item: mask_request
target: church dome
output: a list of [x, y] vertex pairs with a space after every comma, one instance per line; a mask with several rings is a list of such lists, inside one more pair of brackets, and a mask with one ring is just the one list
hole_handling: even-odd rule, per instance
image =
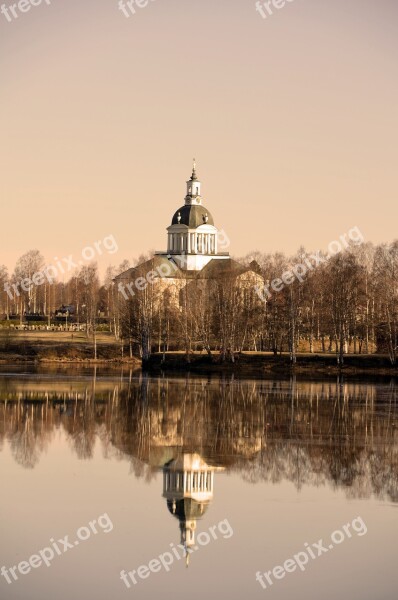
[[200, 502], [191, 498], [187, 497], [183, 499], [171, 500], [167, 500], [167, 506], [170, 513], [176, 517], [181, 521], [187, 520], [198, 519], [202, 517], [206, 511], [209, 505], [209, 501], [202, 501]]
[[190, 229], [199, 227], [200, 226], [206, 224], [214, 226], [214, 222], [213, 218], [211, 214], [204, 206], [200, 205], [184, 205], [176, 211], [173, 217], [172, 221], [172, 225], [182, 224], [188, 226]]

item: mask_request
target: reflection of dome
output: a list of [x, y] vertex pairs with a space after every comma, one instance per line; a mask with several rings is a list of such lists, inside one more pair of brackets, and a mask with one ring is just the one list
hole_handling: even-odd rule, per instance
[[[214, 226], [214, 221], [212, 216], [208, 210], [202, 205], [192, 204], [194, 205], [185, 205], [178, 209], [174, 215], [172, 221], [172, 225], [176, 225], [180, 224], [188, 226], [190, 229], [198, 227], [205, 224]], [[181, 218], [179, 221], [179, 216]]]
[[200, 502], [191, 498], [187, 497], [187, 498], [175, 500], [167, 499], [167, 505], [169, 512], [180, 520], [184, 521], [185, 520], [200, 519], [205, 513], [209, 505], [209, 501], [204, 502]]
[[206, 512], [213, 497], [214, 472], [216, 468], [208, 465], [198, 453], [180, 453], [173, 459], [166, 463], [163, 469], [163, 496], [166, 500], [169, 512], [178, 519], [181, 536], [181, 545], [185, 548], [188, 565], [190, 549], [194, 548], [197, 522]]

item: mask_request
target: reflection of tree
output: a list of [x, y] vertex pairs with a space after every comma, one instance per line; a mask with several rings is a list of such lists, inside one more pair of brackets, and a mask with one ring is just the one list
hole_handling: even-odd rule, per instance
[[[258, 456], [247, 471], [247, 465], [240, 465], [245, 471], [244, 477], [252, 482], [263, 480], [275, 482], [284, 479], [294, 482], [299, 489], [304, 484], [320, 485], [329, 482], [336, 488], [344, 487], [350, 497], [368, 497], [372, 494], [396, 501], [398, 464], [394, 430], [391, 426], [391, 394], [386, 387], [346, 386], [337, 385], [333, 391], [330, 386], [318, 385], [307, 397], [301, 392], [305, 384], [301, 384], [298, 394], [291, 402], [289, 417], [286, 403], [278, 407], [278, 414], [268, 405], [268, 421], [273, 420], [267, 429], [267, 449]], [[289, 435], [279, 433], [280, 421], [290, 424]]]
[[25, 417], [21, 423], [20, 426], [11, 439], [11, 450], [16, 461], [23, 466], [27, 468], [32, 468], [37, 464], [39, 457], [36, 446], [36, 440], [33, 428], [33, 423], [30, 415], [25, 414]]
[[46, 448], [53, 432], [51, 425], [49, 427], [48, 418], [48, 407], [44, 405], [28, 406], [19, 403], [15, 406], [10, 407], [11, 420], [10, 427], [6, 432], [10, 443], [11, 452], [18, 463], [27, 468], [33, 468], [38, 462], [41, 454]]
[[94, 374], [91, 390], [87, 387], [84, 394], [84, 400], [79, 402], [76, 400], [69, 408], [66, 413], [66, 417], [64, 421], [64, 427], [68, 434], [68, 438], [71, 442], [73, 448], [80, 460], [92, 459], [94, 452], [94, 448], [96, 440], [96, 419], [97, 415], [95, 399], [95, 385], [96, 379]]
[[96, 440], [100, 441], [104, 458], [129, 459], [134, 476], [151, 480], [158, 468], [181, 452], [200, 453], [209, 465], [220, 465], [240, 473], [245, 480], [254, 483], [261, 481], [276, 483], [286, 480], [293, 482], [298, 489], [305, 485], [328, 485], [345, 489], [348, 496], [355, 498], [372, 496], [398, 501], [397, 390], [395, 385], [367, 385], [358, 383], [281, 381], [236, 381], [232, 379], [208, 380], [193, 378], [153, 379], [144, 376], [134, 379], [122, 379], [118, 384], [93, 380], [92, 384], [76, 389], [71, 385], [51, 391], [20, 391], [9, 386], [0, 389], [0, 443], [8, 438], [15, 460], [27, 467], [34, 467], [57, 427], [62, 427], [79, 459], [92, 459]]

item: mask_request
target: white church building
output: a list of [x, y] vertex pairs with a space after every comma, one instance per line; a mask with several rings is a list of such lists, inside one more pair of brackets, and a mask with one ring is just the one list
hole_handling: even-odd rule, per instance
[[214, 224], [213, 216], [203, 204], [201, 193], [201, 183], [197, 177], [195, 160], [191, 177], [187, 182], [187, 192], [185, 198], [185, 204], [176, 211], [172, 219], [172, 223], [167, 229], [168, 234], [167, 253], [156, 253], [161, 256], [175, 256], [183, 269], [189, 271], [200, 271], [212, 260], [229, 260], [229, 252], [218, 252], [219, 238], [219, 233]]
[[201, 183], [197, 177], [195, 160], [192, 173], [187, 183], [186, 193], [183, 205], [174, 212], [171, 223], [167, 228], [167, 250], [156, 252], [151, 259], [118, 275], [114, 280], [125, 299], [132, 297], [140, 290], [144, 289], [145, 279], [148, 283], [160, 285], [160, 290], [172, 289], [177, 303], [180, 290], [186, 286], [189, 280], [201, 281], [204, 286], [206, 280], [220, 280], [224, 277], [233, 277], [240, 284], [248, 286], [263, 285], [263, 280], [253, 263], [249, 266], [243, 265], [231, 258], [229, 252], [224, 250], [229, 241], [224, 232], [217, 229], [212, 214], [204, 205], [201, 193]]

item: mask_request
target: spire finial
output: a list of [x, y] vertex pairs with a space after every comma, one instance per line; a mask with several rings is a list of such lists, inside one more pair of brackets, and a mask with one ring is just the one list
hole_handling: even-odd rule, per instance
[[195, 180], [197, 179], [196, 172], [196, 160], [197, 159], [193, 158], [193, 168], [192, 173], [191, 180]]

